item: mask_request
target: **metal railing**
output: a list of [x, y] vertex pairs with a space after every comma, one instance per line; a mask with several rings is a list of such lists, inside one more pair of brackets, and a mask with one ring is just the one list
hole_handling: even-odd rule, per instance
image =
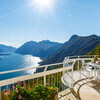
[[[100, 60], [100, 55], [83, 55], [81, 56], [73, 56], [65, 57], [64, 62], [65, 63], [71, 63], [69, 62], [74, 61], [74, 64], [77, 63], [76, 66], [73, 65], [73, 70], [74, 68], [75, 67], [77, 67], [77, 70], [79, 74], [79, 79], [77, 76], [77, 81], [82, 79], [84, 77], [80, 77], [83, 76], [88, 79], [90, 79], [90, 75], [87, 75], [87, 73], [85, 69], [83, 72], [81, 71], [82, 63], [83, 59], [86, 63], [84, 64], [88, 64], [88, 62], [92, 62], [94, 57], [97, 56], [98, 56], [98, 60]], [[61, 79], [64, 85], [69, 87], [72, 88], [74, 83], [76, 83], [76, 82], [72, 76], [73, 73], [70, 72], [69, 74], [68, 72], [64, 74]], [[94, 77], [95, 78], [96, 74], [95, 76], [96, 72], [95, 74], [96, 70], [94, 70], [94, 74], [92, 73], [91, 77]], [[70, 83], [68, 79], [72, 80], [70, 81]], [[67, 75], [69, 78], [66, 78]], [[98, 69], [97, 70], [98, 72]], [[86, 73], [83, 73], [84, 72]], [[89, 72], [88, 71], [88, 73], [89, 73]]]
[[[21, 81], [22, 83], [27, 82], [29, 85], [29, 83], [33, 83], [34, 85], [35, 86], [41, 84], [43, 84], [45, 88], [46, 85], [53, 86], [55, 86], [59, 88], [59, 91], [63, 90], [62, 89], [61, 82], [61, 78], [63, 74], [64, 71], [71, 70], [73, 69], [73, 67], [71, 64], [70, 67], [63, 67], [63, 62], [60, 63], [57, 63], [53, 64], [45, 65], [37, 67], [29, 68], [14, 70], [10, 71], [0, 72], [0, 75], [12, 73], [23, 71], [30, 70], [30, 69], [34, 69], [38, 68], [36, 69], [40, 68], [38, 69], [42, 68], [41, 69], [43, 68], [43, 71], [38, 73], [33, 73], [35, 74], [21, 76], [8, 79], [4, 80], [1, 80], [0, 83], [0, 100], [2, 99], [2, 94], [1, 96], [3, 89], [5, 89], [6, 91], [13, 86], [15, 86], [18, 81]], [[48, 68], [50, 67], [53, 67], [53, 69]], [[3, 88], [4, 86], [5, 88]]]
[[[69, 87], [67, 86], [73, 87], [74, 80], [73, 77], [73, 71], [75, 70], [73, 70], [75, 66], [74, 66], [76, 62], [77, 64], [76, 66], [79, 68], [77, 69], [79, 72], [80, 68], [80, 61], [83, 60], [87, 61], [91, 61], [95, 55], [84, 55], [82, 56], [75, 56], [65, 57], [64, 61], [60, 63], [51, 64], [47, 65], [39, 66], [40, 67], [27, 68], [15, 70], [7, 71], [4, 72], [0, 72], [0, 75], [12, 73], [24, 71], [32, 69], [38, 69], [38, 68], [43, 70], [42, 72], [36, 73], [30, 75], [26, 75], [12, 78], [4, 80], [1, 80], [0, 83], [0, 100], [2, 99], [1, 92], [3, 91], [2, 87], [6, 86], [6, 91], [9, 87], [14, 86], [15, 86], [18, 81], [30, 83], [33, 82], [31, 83], [35, 85], [34, 86], [38, 85], [39, 84], [43, 84], [45, 88], [46, 85], [53, 86], [55, 86], [59, 88], [59, 92], [67, 88]], [[72, 80], [71, 83], [69, 83], [65, 80], [63, 76], [66, 74], [66, 73], [69, 75]], [[99, 58], [100, 60], [100, 56], [99, 54]], [[71, 75], [68, 74], [69, 73], [71, 73]]]

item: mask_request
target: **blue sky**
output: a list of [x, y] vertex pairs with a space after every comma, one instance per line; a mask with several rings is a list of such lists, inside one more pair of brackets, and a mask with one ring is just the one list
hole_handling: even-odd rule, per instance
[[[93, 34], [100, 35], [100, 0], [0, 0], [0, 43], [2, 43], [8, 45], [12, 45], [17, 47], [24, 43], [24, 42], [32, 40], [35, 41], [47, 40], [47, 39], [52, 41], [63, 42], [67, 41], [73, 34], [76, 34], [81, 36], [85, 36]], [[45, 3], [42, 2], [47, 2]]]

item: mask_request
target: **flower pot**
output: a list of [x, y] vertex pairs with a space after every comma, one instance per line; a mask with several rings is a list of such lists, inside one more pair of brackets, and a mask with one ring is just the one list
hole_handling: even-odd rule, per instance
[[100, 61], [98, 61], [99, 66], [100, 65]]

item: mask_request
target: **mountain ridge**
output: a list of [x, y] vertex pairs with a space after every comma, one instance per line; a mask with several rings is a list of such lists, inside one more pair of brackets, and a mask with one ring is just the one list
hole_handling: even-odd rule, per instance
[[0, 52], [10, 52], [8, 51], [12, 52], [16, 50], [16, 48], [14, 47], [1, 44], [0, 45]]
[[[37, 42], [33, 41], [29, 41], [25, 43], [15, 51], [16, 53], [27, 54], [32, 54], [30, 55], [41, 57], [43, 60], [45, 58], [54, 51], [62, 44], [57, 42], [52, 42], [48, 40], [42, 40], [44, 41]], [[45, 52], [48, 51], [48, 53]], [[54, 48], [55, 47], [57, 48]]]
[[91, 51], [100, 41], [100, 36], [98, 36], [94, 34], [93, 35], [87, 36], [81, 36], [75, 35], [71, 36], [69, 40], [62, 44], [60, 43], [54, 42], [48, 41], [50, 40], [45, 40], [38, 42], [33, 41], [29, 41], [25, 43], [20, 47], [16, 50], [16, 53], [26, 54], [30, 54], [34, 56], [37, 56], [43, 59], [44, 60], [40, 63], [41, 65], [54, 63], [58, 62], [62, 62], [64, 58], [64, 57], [69, 56], [79, 55], [83, 55]]
[[56, 51], [50, 56], [45, 60], [39, 64], [41, 64], [41, 65], [54, 63], [61, 62], [63, 61], [64, 57], [69, 56], [79, 55], [83, 55], [91, 51], [95, 45], [96, 46], [100, 41], [100, 36], [95, 35], [85, 36], [79, 36], [75, 35], [71, 37], [68, 41], [64, 43], [62, 47]]

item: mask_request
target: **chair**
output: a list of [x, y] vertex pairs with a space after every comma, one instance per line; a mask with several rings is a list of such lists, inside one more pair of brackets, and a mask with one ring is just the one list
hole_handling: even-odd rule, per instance
[[[93, 70], [91, 65], [90, 67], [87, 62], [86, 64], [84, 60], [82, 60], [82, 68], [80, 69], [83, 69], [87, 72], [89, 73], [88, 77], [89, 75], [89, 79], [90, 77], [90, 73], [91, 75]], [[86, 72], [86, 74], [87, 74], [87, 73]]]

